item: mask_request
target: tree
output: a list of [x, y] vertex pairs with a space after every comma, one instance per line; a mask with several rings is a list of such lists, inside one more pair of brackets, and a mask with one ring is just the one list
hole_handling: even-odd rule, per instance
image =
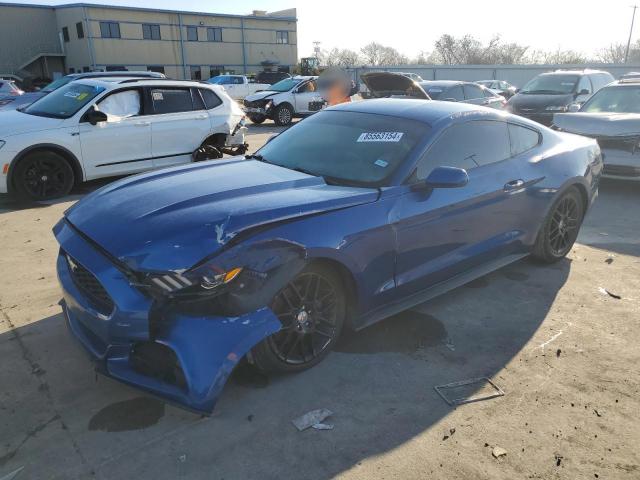
[[516, 43], [504, 43], [499, 35], [494, 36], [486, 45], [477, 39], [470, 35], [466, 35], [460, 38], [453, 37], [452, 35], [444, 34], [435, 42], [434, 46], [435, 50], [434, 55], [436, 61], [449, 65], [458, 64], [510, 64], [521, 63], [529, 47], [520, 45]]
[[364, 63], [363, 60], [358, 52], [348, 49], [333, 48], [327, 52], [324, 52], [322, 56], [322, 64], [331, 67], [335, 66], [344, 68], [356, 66]]
[[402, 54], [392, 47], [385, 46], [376, 42], [372, 42], [362, 47], [361, 52], [364, 60], [366, 64], [374, 66], [383, 66], [407, 64], [409, 62], [408, 57]]

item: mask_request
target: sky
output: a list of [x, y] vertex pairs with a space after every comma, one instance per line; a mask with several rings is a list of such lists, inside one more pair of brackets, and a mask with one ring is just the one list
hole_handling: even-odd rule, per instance
[[[447, 1], [410, 0], [387, 2], [378, 0], [350, 2], [343, 0], [304, 1], [288, 0], [85, 0], [85, 3], [95, 3], [234, 14], [247, 14], [254, 10], [274, 11], [293, 7], [297, 8], [298, 24], [298, 53], [300, 57], [312, 55], [314, 41], [320, 41], [323, 49], [337, 47], [357, 50], [369, 42], [374, 41], [390, 46], [411, 57], [422, 51], [430, 52], [436, 39], [445, 33], [460, 36], [470, 34], [485, 42], [497, 33], [507, 42], [517, 42], [536, 50], [569, 49], [592, 55], [612, 43], [626, 43], [632, 16], [631, 0], [584, 1], [568, 0], [515, 0], [500, 2], [498, 7], [493, 7], [492, 2], [467, 0]], [[83, 0], [20, 0], [20, 3], [51, 4], [75, 3]], [[639, 8], [633, 40], [640, 38], [640, 12]]]

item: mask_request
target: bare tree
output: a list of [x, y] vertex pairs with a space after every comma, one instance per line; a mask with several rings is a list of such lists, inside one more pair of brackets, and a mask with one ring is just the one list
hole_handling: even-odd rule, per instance
[[361, 52], [364, 60], [368, 65], [379, 66], [383, 66], [407, 64], [409, 61], [408, 57], [402, 54], [394, 48], [392, 47], [385, 46], [376, 42], [372, 42], [362, 47]]
[[324, 52], [322, 56], [322, 64], [330, 67], [334, 66], [346, 68], [347, 67], [352, 67], [364, 63], [358, 52], [348, 49], [333, 48], [327, 52]]
[[513, 64], [522, 62], [528, 47], [520, 45], [516, 43], [504, 43], [499, 35], [493, 36], [486, 45], [469, 34], [459, 38], [444, 34], [434, 44], [435, 50], [434, 54], [435, 60], [445, 64]]

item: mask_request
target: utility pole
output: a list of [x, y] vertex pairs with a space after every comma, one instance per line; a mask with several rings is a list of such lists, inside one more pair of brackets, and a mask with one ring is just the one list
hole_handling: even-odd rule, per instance
[[625, 54], [625, 65], [628, 61], [628, 58], [629, 54], [630, 46], [633, 30], [636, 11], [638, 7], [637, 5], [632, 6], [633, 10], [632, 19], [628, 41]]

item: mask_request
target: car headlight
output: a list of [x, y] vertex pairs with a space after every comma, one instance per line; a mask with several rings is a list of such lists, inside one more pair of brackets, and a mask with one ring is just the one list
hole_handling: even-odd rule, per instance
[[147, 277], [147, 285], [164, 294], [170, 297], [181, 296], [192, 296], [196, 297], [220, 293], [225, 285], [229, 284], [238, 277], [243, 270], [242, 266], [229, 269], [222, 269], [210, 263], [207, 263], [190, 272], [180, 273], [171, 272], [166, 274], [152, 274]]
[[567, 108], [567, 106], [549, 106], [544, 109], [547, 111], [562, 112], [566, 112]]
[[0, 140], [0, 149], [4, 146], [6, 142], [2, 140]]
[[273, 101], [271, 100], [267, 100], [264, 104], [264, 109], [266, 110], [270, 109], [273, 104]]

